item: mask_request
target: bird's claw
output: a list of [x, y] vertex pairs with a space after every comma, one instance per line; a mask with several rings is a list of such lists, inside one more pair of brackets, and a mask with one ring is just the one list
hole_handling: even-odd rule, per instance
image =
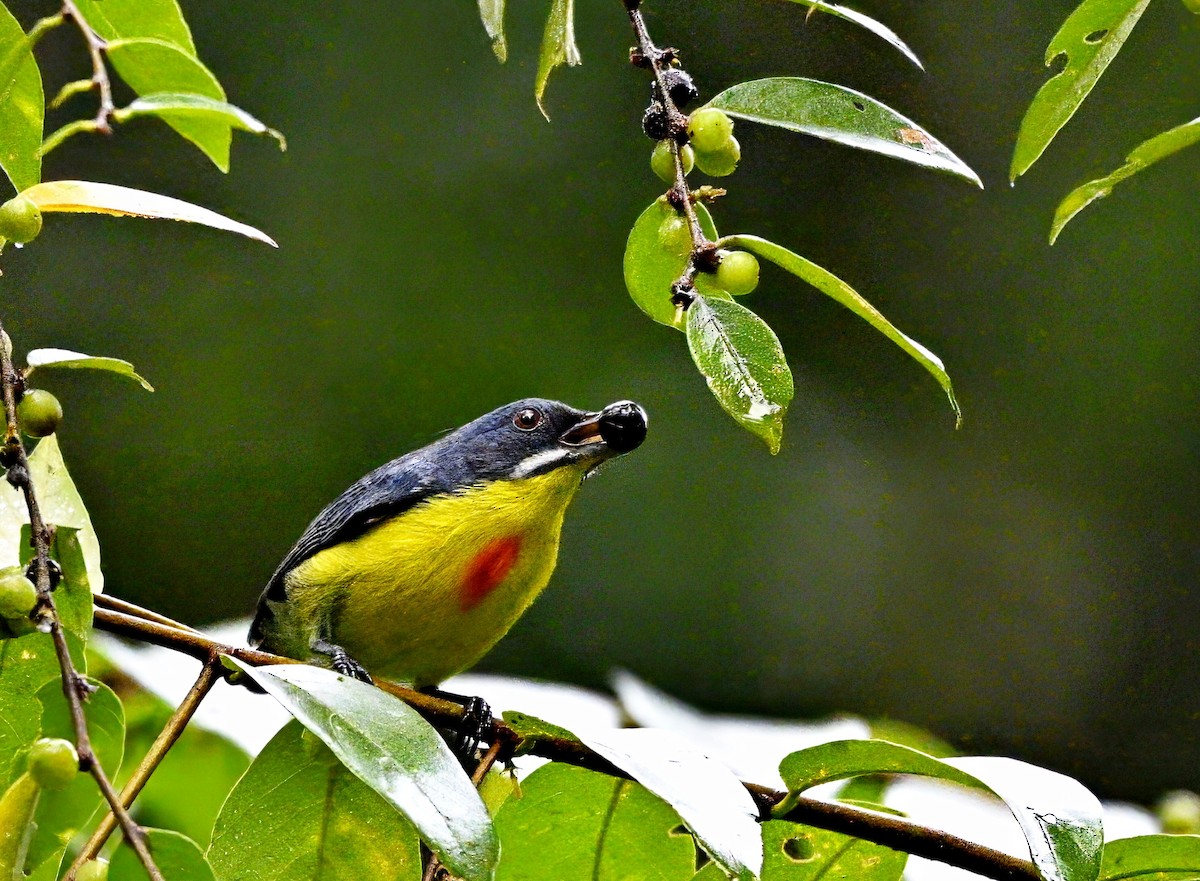
[[491, 708], [481, 697], [468, 697], [464, 703], [464, 713], [456, 728], [452, 749], [464, 761], [471, 761], [482, 740], [489, 739], [493, 732], [493, 720]]
[[373, 679], [364, 667], [339, 646], [334, 646], [330, 654], [331, 667], [338, 674], [351, 677], [367, 684], [374, 684]]

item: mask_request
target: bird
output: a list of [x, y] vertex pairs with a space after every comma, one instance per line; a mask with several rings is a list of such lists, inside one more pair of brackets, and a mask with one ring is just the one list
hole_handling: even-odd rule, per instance
[[529, 398], [500, 407], [429, 444], [373, 470], [353, 484], [316, 516], [276, 569], [262, 593], [250, 631], [250, 644], [264, 651], [325, 667], [370, 683], [372, 675], [428, 689], [473, 665], [500, 640], [544, 589], [555, 569], [564, 514], [583, 482], [605, 462], [640, 447], [647, 433], [646, 411], [633, 401], [618, 401], [592, 413], [553, 400]]

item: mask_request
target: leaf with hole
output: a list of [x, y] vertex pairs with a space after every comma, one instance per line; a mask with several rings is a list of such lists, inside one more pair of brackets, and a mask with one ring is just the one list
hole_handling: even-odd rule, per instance
[[820, 881], [824, 879], [854, 879], [858, 881], [898, 881], [903, 873], [907, 859], [906, 853], [860, 839], [829, 831], [782, 821], [770, 821], [763, 824], [764, 878], [768, 881]]
[[718, 94], [706, 106], [719, 108], [733, 117], [798, 132], [856, 148], [900, 159], [920, 166], [949, 173], [969, 181], [982, 188], [983, 184], [976, 173], [943, 144], [916, 123], [875, 99], [846, 87], [806, 78], [781, 77], [755, 80], [736, 85]]
[[221, 881], [357, 881], [371, 877], [415, 881], [421, 877], [421, 857], [416, 831], [395, 807], [355, 776], [328, 748], [296, 721], [291, 721], [270, 741], [231, 791], [214, 828], [208, 858]]
[[[692, 240], [686, 218], [669, 204], [665, 197], [660, 197], [639, 216], [629, 235], [623, 260], [624, 278], [631, 298], [642, 311], [658, 323], [685, 330], [687, 314], [672, 302], [672, 285], [685, 273], [692, 250]], [[694, 205], [702, 233], [710, 240], [716, 239], [717, 235], [712, 217], [703, 204]], [[729, 295], [715, 287], [709, 274], [703, 273], [696, 277], [697, 290], [713, 298], [730, 299]]]
[[961, 424], [961, 412], [954, 393], [951, 381], [942, 361], [931, 351], [901, 332], [874, 307], [844, 281], [813, 262], [781, 246], [756, 236], [743, 234], [724, 237], [719, 243], [723, 246], [742, 248], [779, 266], [838, 302], [869, 323], [908, 354], [935, 378], [944, 390], [956, 417], [956, 425]]
[[6, 7], [0, 5], [0, 62], [0, 165], [18, 192], [37, 183], [41, 175], [41, 143], [45, 108], [41, 74], [24, 31]]
[[547, 19], [540, 51], [538, 67], [535, 80], [535, 98], [539, 109], [548, 121], [549, 116], [544, 107], [543, 98], [550, 74], [557, 67], [565, 63], [569, 66], [576, 66], [583, 62], [575, 42], [574, 27], [574, 0], [554, 0]]
[[278, 247], [272, 238], [251, 226], [238, 222], [205, 208], [174, 198], [154, 193], [110, 184], [80, 181], [51, 181], [39, 184], [21, 193], [36, 203], [42, 212], [88, 213], [181, 221], [200, 224], [235, 233]]
[[687, 339], [693, 360], [720, 404], [739, 424], [765, 441], [772, 455], [779, 452], [782, 437], [783, 421], [794, 392], [792, 375], [778, 339], [772, 330], [754, 313], [732, 300], [697, 295], [687, 312]]
[[1076, 112], [1119, 51], [1148, 5], [1150, 0], [1084, 0], [1069, 16], [1050, 43], [1045, 54], [1045, 66], [1058, 69], [1037, 92], [1021, 123], [1010, 170], [1010, 182], [1024, 174], [1039, 158], [1057, 134]]
[[1114, 186], [1155, 163], [1200, 141], [1200, 117], [1160, 134], [1142, 143], [1127, 156], [1125, 164], [1106, 176], [1086, 183], [1072, 191], [1057, 207], [1050, 234], [1050, 245], [1054, 243], [1066, 224], [1085, 208], [1094, 202], [1111, 194]]
[[1173, 835], [1159, 834], [1140, 836], [1110, 841], [1105, 844], [1098, 881], [1124, 881], [1137, 878], [1146, 881], [1182, 881], [1183, 877], [1200, 878], [1200, 837], [1193, 835]]
[[880, 37], [902, 53], [922, 70], [923, 65], [915, 54], [900, 38], [895, 32], [874, 18], [849, 8], [820, 0], [791, 0], [791, 1], [808, 7], [812, 10], [824, 12], [854, 23]]
[[479, 8], [481, 19], [488, 37], [492, 40], [492, 48], [498, 60], [503, 64], [507, 59], [507, 45], [504, 30], [504, 17], [506, 0], [479, 0]]
[[117, 109], [113, 114], [114, 120], [121, 124], [131, 119], [148, 116], [161, 118], [167, 121], [193, 119], [218, 121], [235, 129], [259, 135], [266, 135], [276, 140], [281, 150], [286, 151], [286, 140], [280, 132], [269, 127], [239, 107], [204, 95], [180, 92], [154, 92], [137, 99], [124, 108]]
[[491, 819], [475, 788], [441, 737], [416, 711], [398, 699], [374, 687], [326, 669], [301, 664], [254, 668], [228, 658], [227, 662], [242, 670], [320, 739], [358, 777], [408, 818], [446, 867], [466, 881], [491, 881], [498, 857], [498, 845]]
[[[145, 828], [148, 848], [155, 863], [167, 881], [215, 881], [214, 873], [199, 846], [185, 835], [171, 830]], [[114, 853], [108, 870], [108, 881], [148, 881], [149, 877], [136, 854], [126, 843], [122, 843]]]
[[27, 354], [28, 375], [33, 373], [34, 369], [44, 367], [76, 368], [100, 370], [126, 377], [136, 382], [148, 391], [154, 392], [153, 387], [137, 373], [129, 362], [111, 357], [99, 357], [61, 349], [46, 348], [32, 350]]

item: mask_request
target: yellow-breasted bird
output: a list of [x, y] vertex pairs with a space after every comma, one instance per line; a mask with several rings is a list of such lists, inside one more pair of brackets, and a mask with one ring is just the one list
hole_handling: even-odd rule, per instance
[[332, 667], [342, 673], [370, 680], [366, 673], [430, 687], [476, 663], [510, 628], [548, 583], [555, 566], [564, 512], [583, 480], [603, 462], [639, 447], [646, 435], [646, 414], [638, 404], [623, 400], [591, 414], [551, 400], [525, 399], [497, 409], [425, 447], [401, 457], [367, 474], [318, 514], [276, 570], [261, 597], [250, 633], [251, 643], [273, 653]]

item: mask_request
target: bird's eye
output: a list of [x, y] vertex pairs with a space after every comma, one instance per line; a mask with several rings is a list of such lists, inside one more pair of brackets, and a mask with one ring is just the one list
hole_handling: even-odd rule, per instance
[[519, 429], [525, 431], [531, 431], [541, 424], [543, 417], [541, 412], [536, 409], [530, 408], [526, 408], [517, 412], [513, 418], [514, 425]]

